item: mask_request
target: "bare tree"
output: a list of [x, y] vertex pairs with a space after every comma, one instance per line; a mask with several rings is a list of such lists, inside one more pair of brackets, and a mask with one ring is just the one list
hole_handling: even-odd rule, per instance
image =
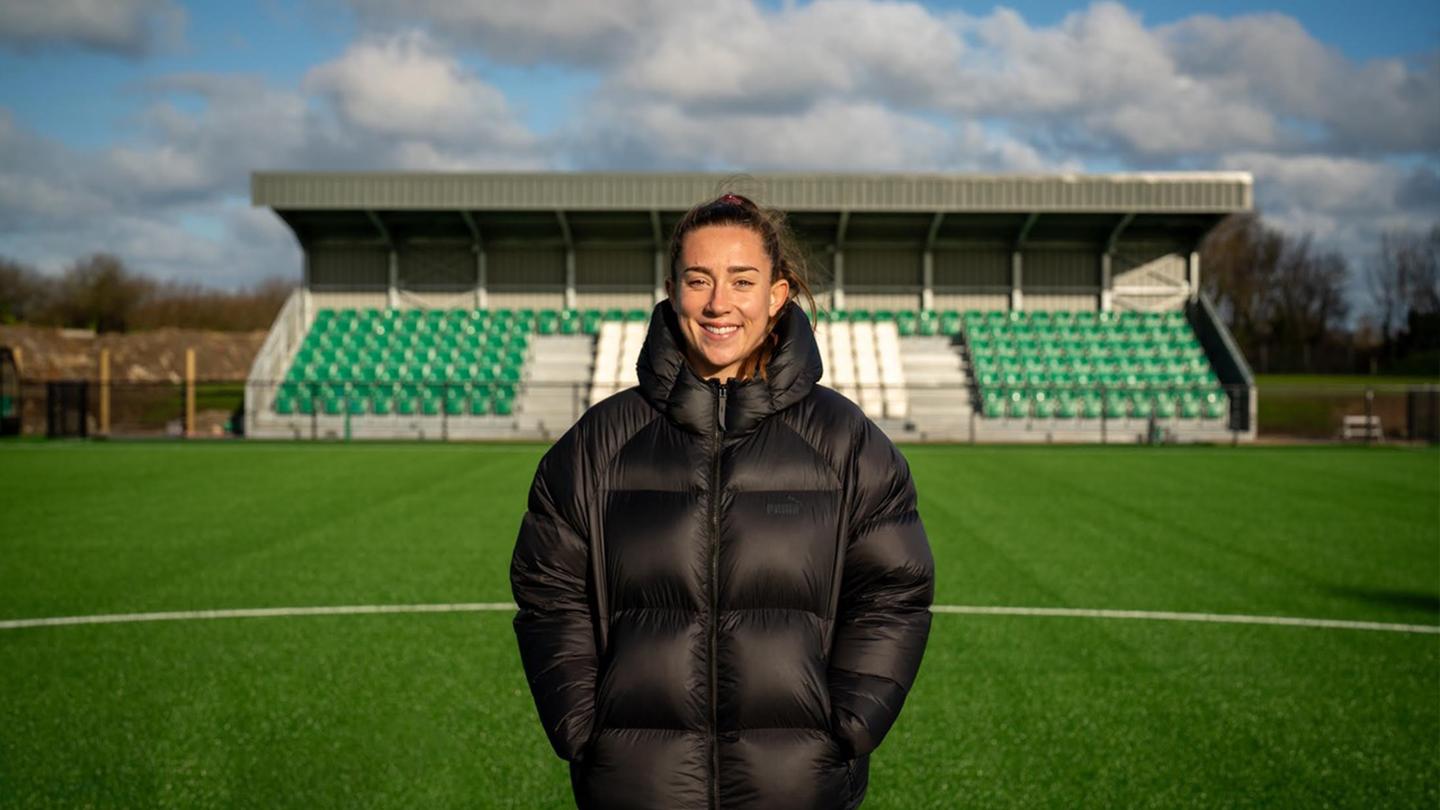
[[158, 286], [136, 312], [133, 327], [142, 329], [171, 326], [229, 331], [267, 329], [271, 324], [296, 284], [277, 278], [261, 281], [252, 287], [231, 292], [211, 289], [195, 284], [170, 283]]
[[48, 277], [21, 263], [0, 256], [0, 323], [27, 323], [33, 325], [90, 328], [105, 332], [172, 327], [232, 331], [267, 330], [294, 288], [295, 282], [272, 277], [247, 288], [232, 291], [212, 289], [195, 283], [157, 282], [131, 272], [115, 255], [95, 254], [72, 264], [60, 277]]
[[1342, 256], [1333, 252], [1315, 252], [1310, 238], [1306, 236], [1288, 244], [1282, 254], [1275, 285], [1271, 288], [1272, 304], [1270, 316], [1276, 341], [1284, 354], [1306, 370], [1314, 370], [1315, 354], [1328, 342], [1337, 337], [1349, 312], [1349, 305], [1344, 290], [1349, 268]]
[[99, 332], [125, 332], [138, 306], [153, 291], [153, 282], [130, 273], [118, 257], [103, 253], [93, 255], [72, 264], [61, 277], [58, 284], [57, 309], [62, 325], [94, 329]]
[[28, 322], [38, 318], [50, 303], [53, 284], [32, 268], [0, 256], [0, 323]]
[[1202, 285], [1245, 355], [1257, 360], [1262, 371], [1270, 370], [1274, 358], [1276, 368], [1315, 368], [1316, 354], [1344, 341], [1343, 326], [1350, 309], [1344, 290], [1348, 272], [1345, 260], [1339, 253], [1316, 251], [1309, 236], [1296, 239], [1265, 225], [1255, 213], [1229, 217], [1208, 236], [1201, 248], [1204, 273]]
[[1394, 360], [1397, 341], [1415, 319], [1440, 313], [1440, 224], [1424, 234], [1402, 231], [1382, 233], [1378, 254], [1367, 267], [1365, 279], [1375, 322], [1380, 332], [1382, 355]]

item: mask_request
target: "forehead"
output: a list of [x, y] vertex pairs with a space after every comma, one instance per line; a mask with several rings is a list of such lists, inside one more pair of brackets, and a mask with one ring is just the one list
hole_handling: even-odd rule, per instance
[[679, 266], [682, 271], [694, 267], [701, 267], [709, 269], [726, 269], [737, 266], [753, 267], [767, 274], [772, 267], [760, 234], [751, 228], [735, 225], [712, 225], [698, 228], [686, 234], [681, 245]]

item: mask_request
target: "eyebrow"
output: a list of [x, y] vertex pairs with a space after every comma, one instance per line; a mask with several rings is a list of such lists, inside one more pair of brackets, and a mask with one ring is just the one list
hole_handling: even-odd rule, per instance
[[[758, 268], [746, 265], [733, 265], [728, 268], [728, 272], [732, 274], [744, 272], [754, 272], [759, 273]], [[689, 272], [694, 271], [708, 273], [713, 273], [710, 268], [702, 266], [693, 266], [685, 268], [683, 272]]]

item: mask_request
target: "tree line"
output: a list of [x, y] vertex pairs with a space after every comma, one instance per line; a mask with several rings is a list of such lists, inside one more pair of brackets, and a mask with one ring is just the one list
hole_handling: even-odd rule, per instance
[[[1357, 275], [1339, 252], [1318, 248], [1309, 236], [1292, 236], [1267, 225], [1257, 214], [1232, 215], [1211, 232], [1201, 245], [1201, 284], [1252, 366], [1258, 372], [1398, 372], [1440, 375], [1440, 223], [1423, 233], [1393, 232], [1384, 234], [1373, 256]], [[115, 332], [171, 327], [241, 331], [268, 329], [295, 284], [275, 278], [241, 289], [226, 292], [193, 283], [157, 281], [129, 270], [119, 258], [102, 252], [74, 262], [58, 276], [45, 275], [26, 265], [0, 257], [0, 323], [22, 323]]]
[[1357, 274], [1341, 253], [1317, 248], [1310, 236], [1292, 236], [1267, 225], [1255, 214], [1228, 217], [1201, 244], [1201, 285], [1252, 367], [1259, 372], [1367, 373], [1372, 371], [1440, 375], [1440, 224], [1425, 232], [1387, 232], [1381, 236], [1379, 247]]
[[100, 332], [122, 332], [169, 327], [231, 331], [268, 330], [295, 285], [290, 281], [271, 279], [234, 291], [214, 289], [192, 282], [158, 281], [131, 271], [117, 256], [97, 253], [72, 263], [58, 276], [45, 275], [26, 265], [0, 257], [0, 323], [90, 329]]

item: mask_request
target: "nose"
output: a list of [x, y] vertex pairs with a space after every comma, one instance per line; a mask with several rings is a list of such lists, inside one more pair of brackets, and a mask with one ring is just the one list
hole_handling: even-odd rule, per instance
[[709, 296], [706, 301], [705, 308], [706, 313], [712, 315], [726, 312], [730, 308], [729, 293], [724, 284], [717, 284], [712, 287]]

